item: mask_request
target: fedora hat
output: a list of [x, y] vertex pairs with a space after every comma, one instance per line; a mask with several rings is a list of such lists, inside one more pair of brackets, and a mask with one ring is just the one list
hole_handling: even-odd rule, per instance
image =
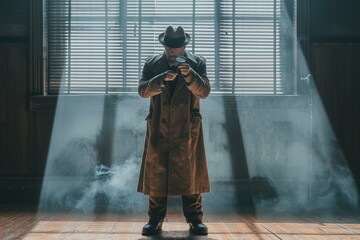
[[168, 26], [165, 32], [161, 33], [158, 38], [160, 43], [165, 46], [167, 47], [174, 48], [178, 48], [188, 44], [190, 42], [190, 38], [191, 38], [189, 34], [185, 33], [184, 29], [180, 26], [179, 26], [175, 29], [174, 30], [173, 26]]

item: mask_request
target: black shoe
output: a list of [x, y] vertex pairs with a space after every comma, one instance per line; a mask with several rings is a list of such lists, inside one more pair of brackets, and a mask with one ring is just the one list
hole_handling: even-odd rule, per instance
[[154, 235], [161, 232], [162, 228], [162, 221], [151, 221], [151, 220], [145, 225], [144, 226], [142, 230], [142, 235], [147, 236]]
[[190, 232], [195, 235], [208, 235], [208, 230], [205, 224], [200, 220], [194, 220], [189, 223], [190, 227]]

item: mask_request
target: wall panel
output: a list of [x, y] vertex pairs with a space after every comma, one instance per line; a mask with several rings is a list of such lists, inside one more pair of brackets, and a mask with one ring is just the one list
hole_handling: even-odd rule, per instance
[[1, 136], [0, 145], [0, 173], [5, 174], [25, 174], [27, 171], [28, 150], [27, 145], [28, 141], [27, 106], [27, 97], [28, 61], [27, 44], [23, 43], [0, 43], [0, 101], [1, 106], [0, 119], [1, 122], [0, 127]]
[[311, 46], [311, 67], [318, 89], [332, 125], [351, 169], [358, 182], [360, 179], [360, 96], [360, 43], [313, 43]]

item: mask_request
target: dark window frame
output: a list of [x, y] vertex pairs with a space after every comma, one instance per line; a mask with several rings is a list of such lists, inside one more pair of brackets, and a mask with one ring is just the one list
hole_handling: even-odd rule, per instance
[[[44, 46], [43, 31], [44, 24], [43, 5], [45, 0], [35, 0], [31, 1], [30, 34], [30, 65], [31, 63], [30, 72], [30, 81], [29, 88], [31, 96], [48, 95], [47, 93], [46, 74], [47, 70], [44, 61], [46, 61], [46, 43]], [[295, 1], [296, 7], [295, 17], [297, 20], [296, 48], [301, 49], [305, 56], [305, 59], [308, 59], [309, 53], [308, 54], [309, 49], [308, 24], [308, 9], [309, 5], [308, 0], [302, 1]], [[307, 69], [306, 68], [296, 64], [299, 57], [296, 53], [294, 66], [296, 75], [294, 94], [301, 95], [303, 91], [298, 76], [302, 76]], [[214, 31], [220, 31], [217, 27]]]

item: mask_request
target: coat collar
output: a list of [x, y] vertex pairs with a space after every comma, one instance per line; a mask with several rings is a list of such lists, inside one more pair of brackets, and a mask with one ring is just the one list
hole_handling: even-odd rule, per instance
[[163, 52], [159, 54], [155, 57], [154, 62], [157, 62], [161, 60], [166, 60], [165, 52]]

